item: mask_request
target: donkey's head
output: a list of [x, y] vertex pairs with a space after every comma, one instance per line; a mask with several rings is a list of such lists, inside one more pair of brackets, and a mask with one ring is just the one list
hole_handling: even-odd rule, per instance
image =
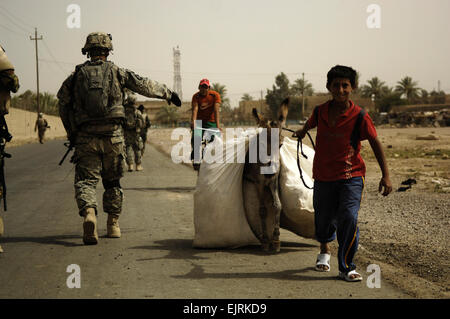
[[[279, 148], [281, 145], [281, 137], [282, 128], [285, 124], [288, 112], [289, 98], [286, 98], [280, 106], [277, 119], [268, 119], [259, 114], [256, 109], [253, 109], [253, 115], [256, 120], [258, 127], [264, 129], [257, 135], [256, 142], [256, 156], [257, 160], [255, 164], [253, 161], [253, 169], [249, 169], [252, 173], [252, 179], [259, 180], [267, 182], [269, 179], [277, 177], [279, 172]], [[256, 174], [260, 175], [262, 176], [256, 176]]]

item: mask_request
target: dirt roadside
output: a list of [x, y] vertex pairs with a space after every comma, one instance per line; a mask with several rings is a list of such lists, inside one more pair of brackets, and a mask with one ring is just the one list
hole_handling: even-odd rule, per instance
[[[450, 298], [450, 277], [448, 255], [449, 246], [448, 242], [450, 218], [450, 128], [390, 128], [378, 127], [377, 131], [384, 147], [387, 158], [394, 190], [387, 198], [378, 194], [378, 184], [381, 176], [379, 168], [367, 141], [362, 142], [362, 154], [367, 166], [366, 183], [359, 217], [360, 237], [360, 247], [355, 261], [360, 269], [365, 269], [370, 263], [379, 265], [385, 279], [417, 298]], [[180, 141], [171, 139], [172, 129], [150, 129], [147, 140], [160, 151], [169, 156], [173, 146]], [[397, 191], [401, 187], [409, 187], [401, 183], [409, 179], [413, 179], [417, 182], [404, 191]], [[337, 246], [335, 242], [332, 247], [336, 256]], [[315, 132], [311, 135], [315, 138]]]

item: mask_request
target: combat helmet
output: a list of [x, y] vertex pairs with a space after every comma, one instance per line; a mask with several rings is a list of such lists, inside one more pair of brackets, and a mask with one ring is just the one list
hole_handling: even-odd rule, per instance
[[132, 95], [128, 95], [126, 99], [126, 106], [129, 106], [136, 107], [136, 103], [137, 99]]
[[12, 64], [9, 60], [3, 48], [0, 45], [0, 71], [9, 70], [14, 70], [14, 66]]
[[111, 34], [109, 34], [102, 32], [93, 32], [88, 35], [86, 39], [86, 42], [84, 46], [81, 50], [83, 55], [84, 55], [91, 50], [95, 48], [107, 49], [109, 51], [113, 50], [112, 42], [112, 38]]

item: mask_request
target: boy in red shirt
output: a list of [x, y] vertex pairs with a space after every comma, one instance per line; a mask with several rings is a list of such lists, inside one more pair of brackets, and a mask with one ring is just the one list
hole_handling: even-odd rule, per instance
[[[200, 151], [202, 138], [205, 131], [202, 128], [221, 131], [219, 112], [220, 108], [221, 100], [219, 93], [210, 89], [210, 83], [208, 79], [202, 79], [199, 84], [199, 91], [192, 96], [192, 109], [191, 128], [193, 131], [191, 142], [192, 149], [191, 158], [194, 162], [194, 169], [198, 170], [201, 159]], [[220, 133], [215, 133], [211, 134], [208, 130], [208, 136], [211, 136], [211, 142], [215, 135], [220, 135]]]
[[361, 145], [360, 141], [368, 139], [382, 172], [382, 177], [379, 184], [379, 190], [385, 197], [393, 190], [384, 153], [372, 121], [368, 114], [350, 100], [350, 94], [356, 87], [356, 71], [349, 67], [337, 65], [330, 70], [327, 75], [327, 88], [332, 95], [333, 99], [317, 107], [302, 129], [294, 133], [294, 137], [303, 138], [308, 130], [317, 127], [316, 146], [316, 151], [313, 163], [313, 173], [314, 183], [313, 202], [315, 213], [315, 222], [316, 238], [320, 243], [320, 252], [317, 258], [316, 271], [330, 271], [330, 252], [329, 243], [337, 237], [339, 246], [338, 253], [339, 276], [347, 281], [362, 281], [362, 276], [355, 271], [356, 267], [352, 261], [358, 247], [359, 231], [357, 224], [357, 217], [364, 185], [365, 165], [360, 153]]

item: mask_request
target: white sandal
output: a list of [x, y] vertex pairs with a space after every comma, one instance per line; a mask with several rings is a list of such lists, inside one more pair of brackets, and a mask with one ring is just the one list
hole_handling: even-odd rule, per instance
[[[351, 271], [347, 273], [339, 272], [339, 278], [343, 279], [348, 282], [353, 282], [362, 281], [363, 278], [362, 277], [359, 273], [354, 270]], [[356, 277], [352, 278], [350, 276], [352, 275], [356, 275]]]
[[[331, 255], [326, 253], [324, 254], [318, 254], [316, 262], [315, 270], [317, 271], [324, 272], [329, 272], [330, 270], [330, 259]], [[325, 266], [329, 268], [327, 269], [319, 268], [318, 266]]]

